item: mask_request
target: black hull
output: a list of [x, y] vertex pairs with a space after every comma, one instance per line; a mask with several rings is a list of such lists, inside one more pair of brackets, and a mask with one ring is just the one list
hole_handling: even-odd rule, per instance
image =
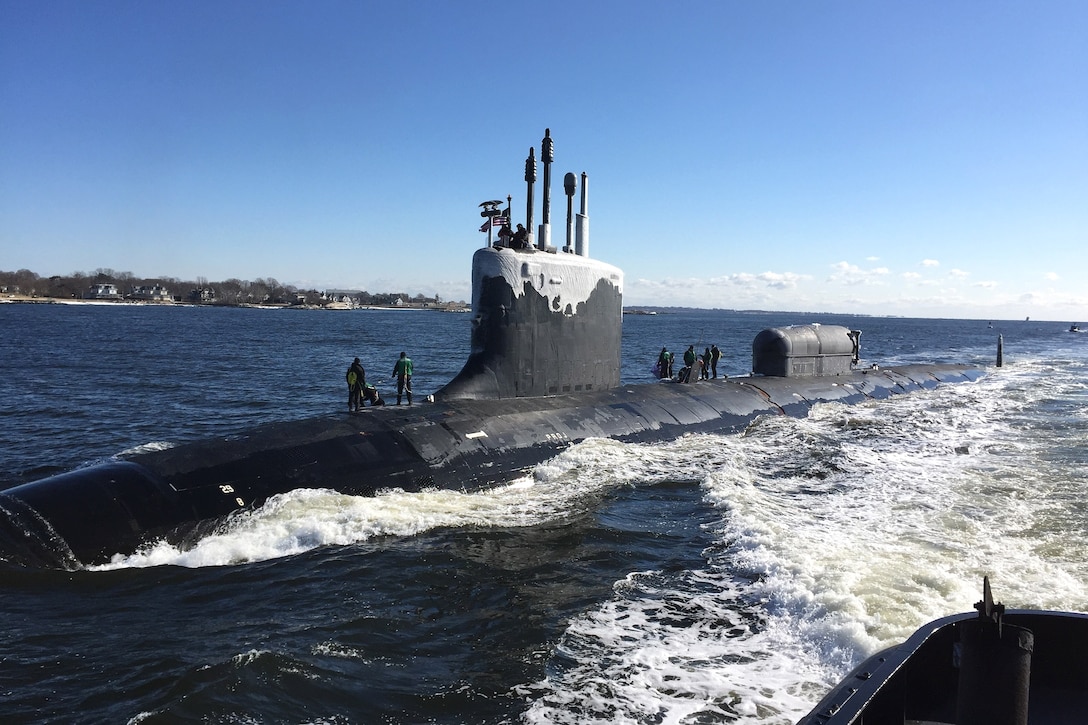
[[[939, 619], [922, 627], [905, 642], [868, 658], [844, 679], [797, 725], [878, 725], [884, 723], [954, 723], [964, 707], [959, 690], [963, 679], [958, 651], [965, 629], [978, 621], [979, 613], [971, 612]], [[1088, 709], [1088, 670], [1085, 659], [1088, 652], [1088, 614], [1025, 610], [1006, 610], [1003, 616], [1003, 626], [1024, 628], [1034, 634], [1026, 696], [1027, 723], [1083, 723]], [[999, 682], [990, 682], [990, 690], [981, 689], [982, 708], [1009, 694]], [[1015, 712], [1000, 711], [984, 715], [987, 725], [1016, 722]]]
[[484, 400], [456, 400], [399, 407], [369, 408], [359, 413], [264, 425], [239, 435], [129, 456], [123, 461], [85, 468], [12, 488], [0, 493], [0, 529], [10, 561], [75, 568], [104, 562], [162, 538], [176, 543], [237, 511], [258, 506], [274, 495], [301, 488], [326, 488], [353, 495], [371, 495], [386, 488], [413, 491], [435, 488], [475, 491], [508, 483], [571, 444], [596, 436], [637, 443], [670, 440], [692, 432], [740, 432], [757, 416], [786, 414], [802, 418], [816, 402], [837, 401], [850, 404], [981, 377], [980, 369], [955, 365], [927, 365], [858, 372], [843, 376], [803, 379], [757, 377], [683, 384], [667, 382], [617, 387], [605, 391], [543, 397]]

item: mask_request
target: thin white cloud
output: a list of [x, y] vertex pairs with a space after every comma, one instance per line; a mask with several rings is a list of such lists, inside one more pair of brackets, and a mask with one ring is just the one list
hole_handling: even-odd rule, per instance
[[787, 273], [765, 272], [757, 275], [758, 279], [766, 284], [766, 286], [777, 289], [789, 289], [796, 288], [799, 281], [805, 279], [805, 276], [794, 273]]
[[968, 277], [971, 273], [958, 269], [953, 269], [949, 271], [949, 276], [961, 279]]
[[746, 287], [750, 286], [754, 286], [757, 280], [755, 275], [747, 273], [734, 273], [723, 278], [723, 283]]
[[845, 261], [841, 261], [831, 265], [833, 271], [829, 276], [827, 281], [851, 285], [861, 285], [882, 284], [881, 278], [889, 275], [889, 270], [885, 267], [881, 267], [867, 270]]
[[1057, 273], [1053, 272], [1049, 272], [1043, 276], [1049, 281], [1057, 281], [1061, 278]]
[[973, 286], [982, 288], [987, 289], [992, 289], [997, 287], [998, 283], [995, 281], [981, 281], [973, 284]]
[[775, 272], [767, 271], [759, 274], [745, 273], [736, 273], [720, 277], [712, 278], [700, 284], [712, 286], [718, 286], [727, 285], [735, 287], [750, 288], [767, 287], [775, 289], [795, 288], [799, 282], [811, 278], [811, 276], [788, 272]]
[[923, 259], [920, 264], [924, 267], [936, 267], [940, 265], [939, 261], [931, 259]]

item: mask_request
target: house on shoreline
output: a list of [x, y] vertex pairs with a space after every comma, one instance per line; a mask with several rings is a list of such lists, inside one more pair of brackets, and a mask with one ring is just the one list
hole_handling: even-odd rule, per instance
[[84, 299], [105, 300], [121, 300], [122, 296], [118, 288], [115, 284], [107, 283], [98, 283], [90, 286], [83, 295]]
[[173, 302], [174, 300], [168, 289], [161, 285], [156, 284], [154, 285], [143, 285], [134, 287], [130, 295], [130, 299], [141, 301], [168, 302]]

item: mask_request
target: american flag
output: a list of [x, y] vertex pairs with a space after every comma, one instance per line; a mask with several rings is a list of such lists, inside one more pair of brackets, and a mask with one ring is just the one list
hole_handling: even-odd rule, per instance
[[507, 223], [507, 217], [503, 216], [497, 216], [491, 218], [491, 223], [493, 227], [501, 227]]
[[482, 232], [487, 232], [491, 226], [491, 221], [487, 219], [480, 228], [479, 231]]

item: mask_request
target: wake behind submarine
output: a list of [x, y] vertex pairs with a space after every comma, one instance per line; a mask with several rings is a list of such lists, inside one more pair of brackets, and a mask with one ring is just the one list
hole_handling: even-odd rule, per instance
[[[473, 254], [471, 350], [463, 369], [428, 401], [405, 407], [368, 408], [355, 415], [340, 414], [262, 425], [235, 435], [122, 457], [0, 491], [0, 557], [14, 563], [72, 568], [102, 563], [162, 539], [186, 547], [236, 511], [257, 507], [274, 495], [301, 488], [325, 488], [352, 495], [372, 495], [381, 490], [435, 488], [474, 491], [508, 483], [572, 444], [594, 436], [639, 443], [668, 440], [693, 432], [737, 432], [759, 415], [782, 414], [803, 417], [816, 402], [835, 401], [851, 404], [949, 383], [977, 380], [983, 371], [967, 365], [920, 365], [857, 370], [859, 332], [836, 326], [812, 325], [761, 331], [753, 343], [753, 376], [743, 378], [623, 385], [620, 380], [623, 274], [617, 267], [589, 258], [588, 176], [565, 175], [567, 203], [565, 247], [551, 245], [549, 174], [555, 151], [547, 129], [540, 149], [543, 166], [543, 221], [524, 244], [489, 240]], [[532, 147], [525, 164], [527, 230], [532, 230], [536, 160]], [[503, 214], [493, 202], [481, 213], [488, 219]], [[575, 192], [580, 190], [578, 214], [572, 212]]]

